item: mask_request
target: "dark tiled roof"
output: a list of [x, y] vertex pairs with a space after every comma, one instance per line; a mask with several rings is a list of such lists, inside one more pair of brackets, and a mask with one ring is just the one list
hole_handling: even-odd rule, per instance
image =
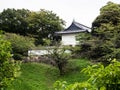
[[66, 29], [62, 31], [56, 32], [56, 34], [67, 34], [74, 33], [85, 32], [90, 30], [92, 29], [86, 26], [81, 24], [74, 21], [73, 21], [71, 25]]

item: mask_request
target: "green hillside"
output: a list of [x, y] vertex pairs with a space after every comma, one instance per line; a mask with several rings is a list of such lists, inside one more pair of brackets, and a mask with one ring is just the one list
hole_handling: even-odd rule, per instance
[[68, 72], [65, 75], [61, 76], [59, 76], [59, 72], [57, 68], [49, 65], [38, 63], [23, 63], [21, 67], [21, 72], [22, 72], [20, 77], [15, 81], [14, 81], [12, 85], [8, 90], [53, 90], [53, 83], [57, 80], [65, 80], [69, 83], [77, 82], [81, 81], [86, 80], [86, 79], [85, 75], [80, 73], [80, 70], [84, 67], [86, 67], [89, 63], [88, 61], [80, 59], [76, 59], [74, 60], [69, 60], [69, 64], [68, 64], [66, 72]]

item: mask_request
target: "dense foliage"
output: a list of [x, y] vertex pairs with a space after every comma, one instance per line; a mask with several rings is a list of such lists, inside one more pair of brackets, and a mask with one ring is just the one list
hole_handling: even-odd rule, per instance
[[0, 90], [2, 90], [11, 84], [11, 83], [18, 75], [18, 71], [20, 70], [19, 63], [13, 60], [12, 58], [12, 54], [10, 53], [11, 51], [11, 46], [10, 42], [7, 41], [3, 39], [2, 35], [0, 35]]
[[23, 58], [24, 57], [28, 55], [28, 50], [32, 49], [34, 46], [34, 39], [29, 37], [25, 37], [20, 35], [9, 33], [7, 33], [3, 36], [5, 36], [5, 39], [11, 42], [12, 50], [13, 58], [16, 60], [22, 60]]
[[99, 63], [100, 64], [94, 64], [96, 65], [89, 66], [81, 71], [87, 74], [86, 75], [90, 76], [89, 77], [89, 79], [85, 82], [80, 83], [76, 83], [68, 85], [67, 86], [67, 82], [63, 81], [64, 82], [56, 81], [55, 85], [54, 83], [55, 90], [119, 90], [120, 88], [120, 75], [119, 77], [120, 71], [120, 62], [116, 61], [116, 59], [114, 59], [108, 66], [104, 67], [104, 65], [103, 65]]
[[111, 2], [108, 2], [106, 6], [102, 7], [101, 10], [100, 14], [93, 23], [93, 27], [92, 36], [96, 38], [97, 38], [97, 40], [95, 39], [96, 46], [95, 44], [93, 51], [100, 51], [97, 53], [95, 53], [92, 55], [93, 59], [95, 55], [97, 57], [95, 58], [100, 58], [104, 60], [108, 59], [109, 58], [115, 58], [120, 59], [118, 50], [120, 49], [119, 46], [120, 30], [120, 4], [116, 4]]
[[32, 12], [28, 18], [29, 25], [30, 31], [29, 33], [34, 35], [37, 39], [37, 44], [41, 44], [40, 43], [44, 44], [44, 39], [53, 39], [55, 31], [59, 31], [63, 29], [64, 21], [57, 16], [56, 14], [51, 11], [47, 11], [47, 10], [42, 9], [38, 12]]
[[51, 11], [46, 10], [42, 9], [41, 10], [37, 12], [31, 11], [24, 9], [4, 9], [6, 10], [2, 10], [4, 11], [0, 13], [0, 30], [2, 30], [9, 33], [14, 33], [19, 34], [25, 36], [30, 36], [34, 38], [36, 38], [36, 42], [37, 46], [39, 44], [44, 44], [44, 43], [43, 39], [50, 38], [48, 39], [53, 39], [54, 32], [57, 31], [62, 30], [65, 23], [61, 18]]
[[119, 34], [120, 30], [120, 4], [112, 3], [113, 2], [108, 2], [107, 5], [103, 6], [100, 10], [100, 14], [94, 21], [92, 25], [92, 32], [88, 34], [86, 34], [87, 38], [87, 40], [83, 40], [85, 41], [81, 44], [80, 49], [80, 55], [91, 59], [104, 62], [105, 64], [109, 61], [106, 61], [110, 58], [116, 58], [118, 61], [120, 58], [120, 52], [119, 54], [120, 48], [120, 32]]
[[29, 10], [21, 9], [16, 10], [14, 9], [5, 9], [7, 10], [2, 10], [4, 11], [0, 13], [0, 30], [2, 30], [6, 32], [19, 34], [22, 35], [27, 35], [29, 29], [27, 19], [28, 15], [29, 17], [30, 11]]
[[57, 46], [55, 47], [52, 49], [51, 49], [47, 51], [51, 54], [47, 55], [54, 61], [60, 72], [60, 75], [64, 75], [65, 71], [65, 68], [67, 64], [70, 57], [70, 52], [67, 52], [65, 51], [69, 49], [65, 48], [62, 47], [61, 49], [60, 46]]
[[97, 28], [101, 26], [103, 24], [109, 24], [110, 23], [114, 25], [118, 25], [120, 22], [120, 4], [117, 4], [112, 2], [108, 2], [107, 5], [103, 6], [100, 10], [100, 15], [98, 16], [97, 17], [92, 24], [92, 28]]

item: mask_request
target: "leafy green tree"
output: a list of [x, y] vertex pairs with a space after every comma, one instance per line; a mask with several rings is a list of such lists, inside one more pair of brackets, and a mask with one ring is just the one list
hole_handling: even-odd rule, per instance
[[47, 56], [49, 57], [54, 61], [60, 72], [60, 76], [61, 75], [65, 74], [65, 68], [67, 64], [70, 57], [70, 52], [67, 52], [68, 49], [66, 48], [61, 47], [61, 48], [58, 46], [54, 47], [53, 48], [48, 50], [48, 53], [51, 53]]
[[95, 20], [92, 25], [92, 27], [91, 38], [85, 42], [89, 43], [90, 49], [90, 54], [89, 54], [91, 59], [103, 61], [105, 61], [106, 64], [108, 58], [115, 58], [120, 59], [120, 58], [116, 56], [119, 56], [118, 49], [119, 49], [119, 45], [120, 41], [119, 43], [120, 32], [119, 34], [120, 30], [120, 4], [116, 4], [111, 2], [108, 2], [107, 5], [103, 6], [100, 10], [100, 14]]
[[12, 54], [10, 53], [11, 51], [11, 46], [10, 42], [7, 41], [3, 39], [2, 35], [0, 33], [0, 90], [3, 90], [11, 84], [11, 83], [18, 75], [19, 69], [20, 71], [19, 63], [13, 60], [12, 58]]
[[119, 28], [120, 30], [119, 26], [120, 28], [120, 4], [116, 4], [111, 2], [108, 2], [107, 5], [103, 6], [100, 10], [100, 15], [98, 16], [97, 17], [93, 22], [92, 25], [92, 35], [99, 38], [101, 40], [109, 40], [113, 41], [112, 39], [116, 40], [114, 39], [120, 35], [118, 35], [120, 31]]
[[60, 17], [56, 15], [56, 14], [51, 11], [46, 10], [42, 9], [38, 12], [32, 12], [28, 18], [27, 21], [28, 19], [30, 29], [30, 33], [34, 35], [37, 39], [37, 44], [44, 44], [43, 38], [44, 39], [49, 39], [47, 38], [52, 39], [53, 39], [54, 33], [55, 31], [59, 31], [63, 29], [63, 25], [66, 23], [61, 19], [60, 18]]
[[20, 9], [14, 10], [16, 9], [11, 9], [7, 8], [9, 9], [3, 10], [4, 11], [0, 13], [0, 30], [2, 30], [6, 32], [19, 34], [23, 35], [27, 35], [27, 33], [29, 30], [28, 24], [26, 19], [29, 15], [30, 11], [25, 9]]
[[61, 18], [51, 11], [46, 10], [42, 9], [41, 10], [37, 12], [31, 11], [24, 9], [8, 9], [10, 8], [3, 10], [4, 11], [0, 13], [0, 29], [6, 32], [10, 33], [14, 33], [19, 34], [25, 36], [30, 36], [36, 38], [36, 44], [44, 44], [44, 40], [42, 39], [48, 39], [53, 40], [54, 32], [57, 31], [62, 30], [64, 25], [65, 25], [65, 23]]
[[91, 37], [96, 38], [95, 41], [92, 41], [93, 44], [94, 42], [94, 46], [92, 46], [92, 51], [91, 58], [95, 59], [99, 59], [103, 60], [103, 58], [104, 56], [104, 59], [113, 58], [114, 57], [107, 57], [105, 58], [105, 56], [112, 53], [114, 51], [115, 45], [115, 41], [117, 36], [117, 32], [115, 31], [117, 31], [114, 26], [113, 26], [110, 24], [103, 24], [105, 25], [101, 25], [98, 29], [93, 30], [96, 31], [95, 36], [94, 35]]
[[107, 5], [103, 6], [100, 10], [100, 15], [98, 16], [97, 17], [92, 24], [92, 28], [96, 28], [101, 26], [103, 24], [109, 24], [110, 23], [114, 25], [118, 25], [120, 22], [120, 4], [117, 4], [112, 2], [108, 2]]

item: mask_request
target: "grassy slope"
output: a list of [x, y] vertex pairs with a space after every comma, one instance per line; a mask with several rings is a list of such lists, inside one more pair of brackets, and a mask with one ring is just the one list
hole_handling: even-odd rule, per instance
[[70, 71], [63, 76], [62, 75], [59, 79], [60, 81], [63, 80], [61, 81], [66, 81], [70, 84], [76, 82], [81, 82], [87, 80], [87, 79], [86, 75], [80, 72], [81, 70], [91, 64], [90, 63], [88, 60], [82, 59], [73, 59], [75, 60], [70, 60], [68, 65], [70, 70]]
[[69, 66], [68, 69], [70, 70], [66, 71], [69, 73], [67, 73], [63, 76], [59, 76], [59, 70], [54, 67], [48, 65], [37, 63], [28, 63], [22, 64], [22, 70], [21, 68], [22, 73], [21, 75], [13, 84], [8, 90], [13, 90], [11, 89], [18, 90], [53, 90], [52, 85], [53, 87], [53, 83], [57, 80], [62, 80], [62, 81], [64, 80], [68, 82], [69, 83], [80, 82], [86, 80], [86, 78], [84, 74], [80, 73], [80, 70], [84, 67], [86, 67], [89, 63], [88, 61], [84, 60], [80, 59], [82, 60], [74, 59], [76, 60], [70, 60], [68, 66]]

